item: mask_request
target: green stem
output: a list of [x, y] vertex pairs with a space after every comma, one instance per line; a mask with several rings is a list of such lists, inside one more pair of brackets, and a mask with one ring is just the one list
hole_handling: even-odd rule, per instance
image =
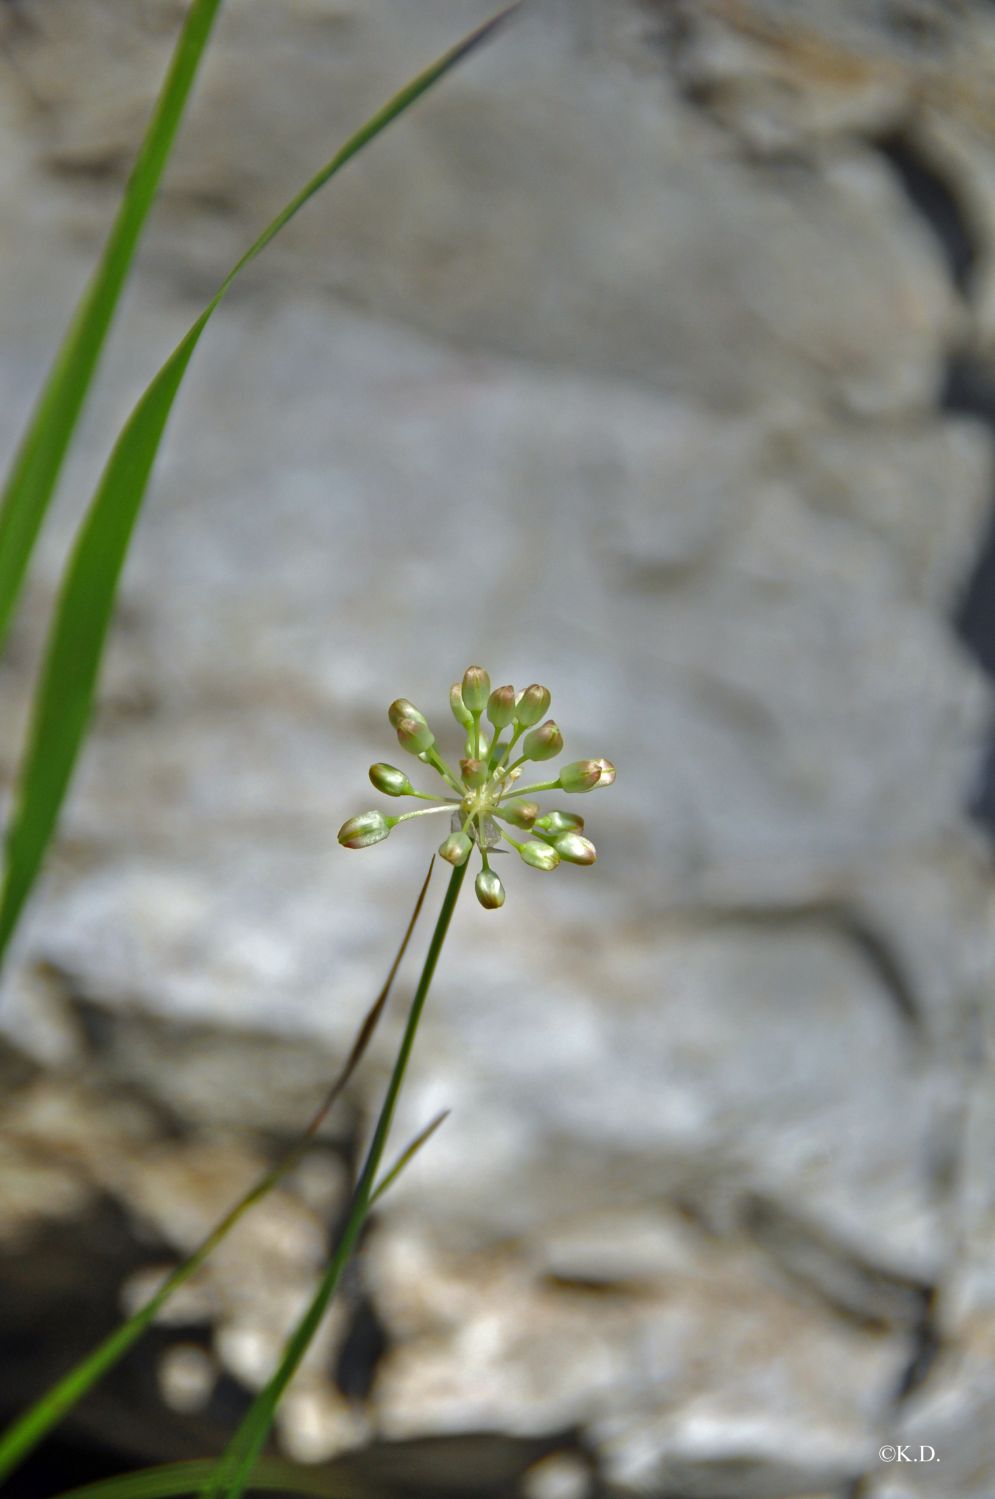
[[445, 1121], [449, 1117], [448, 1109], [441, 1112], [414, 1138], [394, 1164], [377, 1184], [370, 1197], [370, 1208], [374, 1205], [394, 1183], [417, 1153]]
[[495, 770], [500, 768], [516, 745], [524, 732], [524, 727], [517, 725], [514, 728], [508, 743], [504, 746], [500, 755], [493, 767]]
[[466, 863], [452, 871], [409, 1013], [400, 1047], [375, 1130], [353, 1198], [353, 1207], [343, 1238], [348, 1234], [354, 1217], [359, 1213], [359, 1227], [372, 1192], [374, 1179], [378, 1171], [421, 1016], [467, 868]]
[[388, 818], [393, 826], [407, 820], [443, 812], [452, 815], [454, 808], [457, 804], [448, 800], [446, 803], [412, 811]]
[[353, 1196], [347, 1221], [328, 1267], [306, 1313], [288, 1343], [278, 1369], [252, 1405], [202, 1493], [211, 1499], [225, 1491], [229, 1499], [239, 1499], [247, 1486], [270, 1427], [276, 1407], [318, 1329], [336, 1287], [356, 1245], [370, 1207], [383, 1154], [418, 1026], [467, 867], [466, 863], [453, 869], [410, 1009], [405, 1029], [368, 1151]]
[[560, 784], [558, 777], [557, 779], [522, 787], [514, 787], [514, 795], [516, 798], [531, 794], [543, 792], [549, 790], [558, 789]]
[[429, 762], [450, 786], [454, 790], [462, 797], [463, 793], [463, 787], [458, 779], [434, 746], [425, 752]]

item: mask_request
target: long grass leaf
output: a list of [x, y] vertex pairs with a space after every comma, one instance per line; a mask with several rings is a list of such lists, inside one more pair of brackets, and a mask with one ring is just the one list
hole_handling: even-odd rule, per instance
[[385, 1008], [400, 965], [422, 909], [432, 873], [431, 863], [405, 932], [380, 994], [362, 1022], [352, 1051], [304, 1131], [285, 1156], [254, 1183], [183, 1263], [173, 1270], [153, 1296], [0, 1435], [0, 1482], [13, 1471], [55, 1424], [129, 1350], [173, 1294], [195, 1273], [242, 1217], [280, 1182], [302, 1157], [360, 1061]]
[[92, 711], [96, 682], [121, 570], [165, 426], [184, 375], [205, 327], [235, 279], [339, 170], [492, 33], [517, 6], [513, 5], [483, 25], [427, 68], [375, 113], [277, 215], [224, 279], [217, 292], [142, 395], [119, 436], [79, 534], [62, 587], [34, 701], [27, 746], [22, 759], [7, 838], [3, 885], [0, 894], [0, 961], [38, 873], [61, 807]]
[[32, 552], [96, 369], [144, 225], [172, 147], [221, 0], [192, 0], [149, 124], [100, 259], [67, 330], [15, 456], [0, 502], [0, 651], [6, 638]]
[[411, 1141], [374, 1189], [371, 1195], [369, 1205], [371, 1209], [397, 1180], [419, 1152], [428, 1142], [449, 1116], [451, 1111], [447, 1108], [434, 1117]]
[[[66, 1492], [58, 1499], [171, 1499], [175, 1496], [196, 1494], [210, 1474], [213, 1464], [210, 1460], [192, 1460], [156, 1466], [85, 1485]], [[369, 1491], [339, 1476], [331, 1477], [319, 1468], [303, 1468], [273, 1459], [261, 1459], [254, 1473], [251, 1485], [253, 1491], [311, 1495], [316, 1499], [363, 1499]]]

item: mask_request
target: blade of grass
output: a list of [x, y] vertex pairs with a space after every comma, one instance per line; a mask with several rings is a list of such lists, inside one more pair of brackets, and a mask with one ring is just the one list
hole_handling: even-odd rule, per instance
[[496, 30], [517, 6], [517, 2], [478, 28], [410, 82], [366, 122], [279, 213], [225, 277], [218, 290], [142, 395], [118, 438], [76, 542], [60, 593], [33, 706], [27, 745], [22, 758], [7, 838], [3, 884], [0, 893], [0, 962], [40, 868], [89, 722], [98, 672], [121, 569], [162, 436], [180, 384], [205, 327], [238, 274], [258, 256], [300, 209], [352, 158]]
[[361, 1060], [388, 1001], [392, 986], [423, 906], [433, 869], [431, 863], [404, 935], [381, 991], [362, 1023], [350, 1054], [304, 1131], [285, 1156], [257, 1180], [182, 1264], [173, 1270], [150, 1300], [111, 1334], [0, 1435], [0, 1482], [8, 1476], [73, 1405], [130, 1349], [171, 1296], [194, 1274], [218, 1245], [252, 1207], [264, 1198], [300, 1160]]
[[445, 1109], [433, 1118], [412, 1140], [378, 1184], [370, 1196], [369, 1206], [371, 1209], [396, 1181], [422, 1148], [428, 1142], [449, 1116], [451, 1110]]
[[[60, 1495], [57, 1499], [171, 1499], [175, 1496], [196, 1494], [210, 1474], [213, 1464], [212, 1460], [194, 1460], [156, 1466], [78, 1487]], [[302, 1468], [274, 1459], [262, 1459], [253, 1475], [252, 1486], [253, 1491], [273, 1491], [311, 1495], [321, 1499], [368, 1499], [368, 1491], [338, 1476], [333, 1479], [318, 1468]]]
[[15, 456], [0, 502], [0, 651], [6, 638], [31, 554], [97, 366], [143, 228], [171, 150], [221, 0], [192, 0], [151, 118], [100, 259], [67, 330]]
[[411, 1005], [399, 1049], [370, 1144], [354, 1193], [349, 1213], [334, 1252], [308, 1308], [285, 1345], [279, 1365], [264, 1388], [260, 1391], [219, 1459], [214, 1474], [201, 1490], [202, 1499], [240, 1499], [249, 1483], [270, 1428], [278, 1404], [317, 1331], [357, 1243], [370, 1210], [375, 1183], [424, 1006], [468, 865], [464, 864], [453, 869]]

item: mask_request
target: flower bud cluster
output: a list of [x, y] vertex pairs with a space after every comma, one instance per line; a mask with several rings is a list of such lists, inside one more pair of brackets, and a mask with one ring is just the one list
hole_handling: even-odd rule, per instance
[[[380, 761], [369, 768], [373, 787], [390, 797], [413, 797], [433, 805], [391, 817], [374, 809], [349, 819], [338, 832], [339, 843], [348, 848], [364, 848], [385, 839], [398, 823], [439, 812], [450, 814], [451, 829], [438, 851], [454, 868], [465, 864], [476, 844], [483, 863], [474, 883], [478, 900], [485, 909], [499, 909], [505, 902], [504, 886], [488, 859], [505, 842], [529, 867], [551, 871], [562, 862], [585, 866], [596, 862], [596, 847], [584, 834], [584, 817], [558, 808], [543, 814], [531, 796], [548, 790], [577, 794], [613, 784], [616, 768], [604, 758], [573, 761], [552, 778], [522, 787], [523, 766], [556, 758], [564, 747], [558, 724], [546, 717], [552, 699], [548, 688], [535, 683], [518, 693], [511, 684], [492, 689], [487, 671], [472, 665], [450, 691], [450, 710], [465, 738], [455, 772], [442, 756], [427, 718], [407, 699], [397, 699], [387, 711], [401, 747], [440, 775], [449, 795], [431, 795], [415, 788], [404, 771]], [[519, 841], [509, 829], [532, 835]]]

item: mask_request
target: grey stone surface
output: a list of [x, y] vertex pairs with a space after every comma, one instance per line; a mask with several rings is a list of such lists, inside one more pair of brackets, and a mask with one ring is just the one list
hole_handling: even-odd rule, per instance
[[[316, 1461], [375, 1439], [448, 1439], [427, 1489], [442, 1493], [472, 1449], [535, 1493], [586, 1492], [582, 1457], [545, 1454], [565, 1430], [580, 1430], [612, 1494], [838, 1496], [854, 1481], [876, 1499], [983, 1499], [992, 1489], [990, 1074], [992, 884], [988, 850], [964, 813], [991, 725], [991, 691], [949, 625], [986, 528], [993, 474], [988, 431], [940, 402], [951, 358], [987, 359], [994, 187], [985, 117], [995, 26], [986, 6], [600, 3], [547, 0], [358, 161], [261, 261], [211, 325], [180, 400], [125, 575], [97, 721], [46, 877], [5, 976], [0, 1266], [59, 1326], [65, 1223], [117, 1244], [95, 1275], [108, 1315], [138, 1297], [308, 1116], [383, 977], [435, 839], [417, 824], [360, 856], [334, 842], [343, 817], [373, 803], [365, 766], [398, 755], [382, 710], [403, 692], [444, 725], [448, 683], [477, 658], [501, 681], [548, 680], [570, 755], [609, 754], [620, 780], [585, 804], [598, 868], [507, 872], [508, 903], [498, 917], [465, 903], [438, 975], [397, 1133], [410, 1135], [443, 1106], [454, 1114], [385, 1204], [350, 1290], [284, 1409], [279, 1438], [293, 1456]], [[258, 0], [226, 11], [0, 677], [0, 776], [11, 785], [45, 623], [73, 526], [127, 406], [253, 233], [358, 119], [487, 9], [478, 2]], [[0, 19], [1, 433], [11, 443], [112, 206], [178, 15], [174, 4], [34, 2]], [[225, 1428], [224, 1381], [255, 1389], [313, 1276], [399, 1032], [392, 1015], [323, 1150], [190, 1293], [150, 1356], [155, 1394], [132, 1440], [142, 1456], [182, 1455]], [[974, 267], [961, 281], [881, 142], [897, 139], [963, 203]], [[332, 1377], [362, 1320], [365, 1296], [386, 1339], [360, 1390]], [[887, 1472], [874, 1454], [885, 1441], [933, 1444], [941, 1465]], [[94, 1428], [115, 1431], [115, 1386]]]

